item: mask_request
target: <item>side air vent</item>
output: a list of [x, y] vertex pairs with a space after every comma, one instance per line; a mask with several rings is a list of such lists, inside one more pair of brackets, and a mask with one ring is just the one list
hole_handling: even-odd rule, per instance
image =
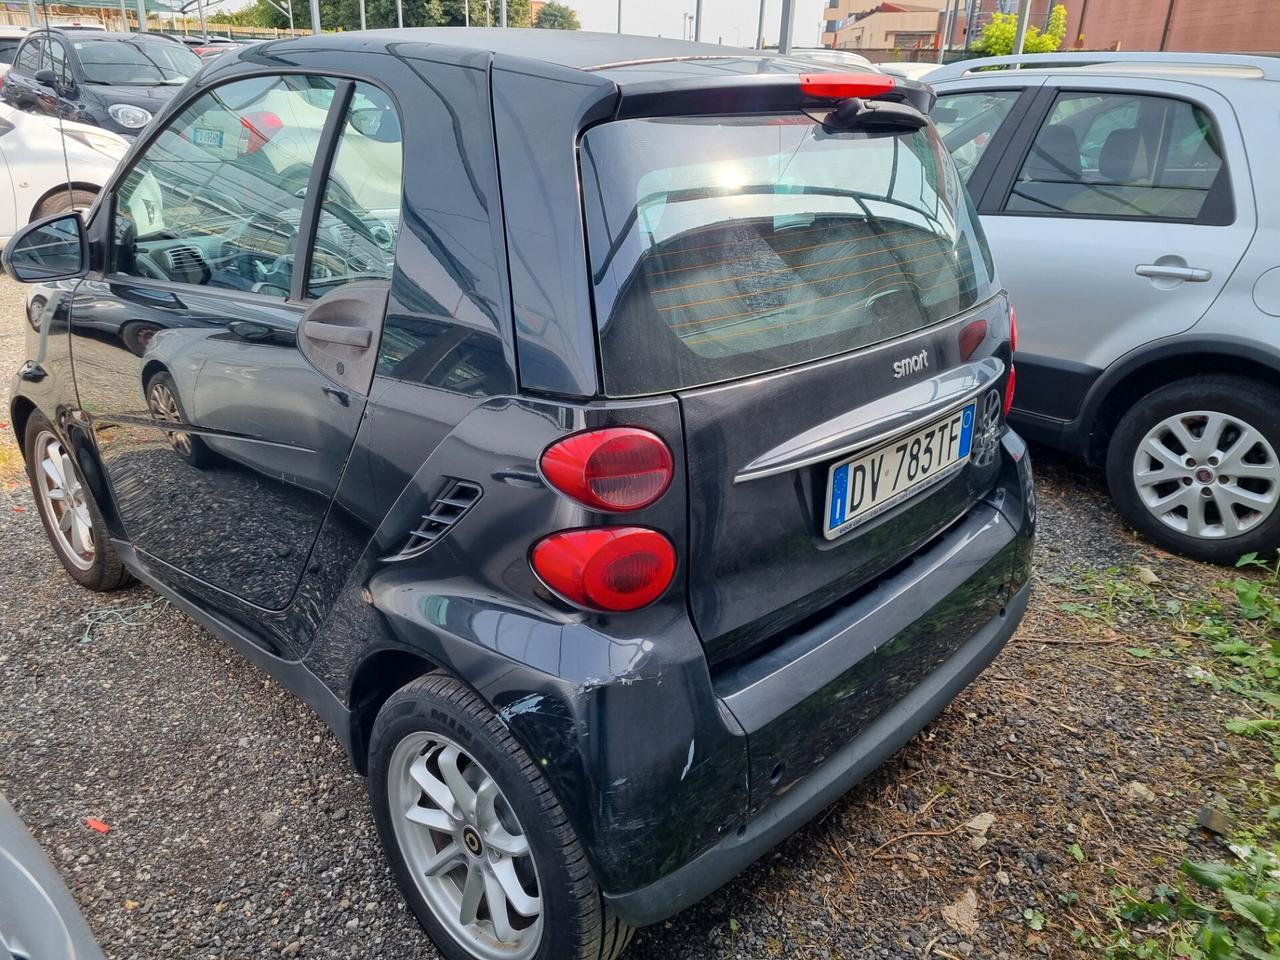
[[169, 264], [169, 274], [174, 281], [201, 284], [207, 281], [207, 268], [202, 254], [198, 248], [183, 245], [169, 248], [165, 251]]
[[447, 487], [442, 495], [435, 500], [417, 528], [410, 533], [407, 540], [398, 552], [383, 558], [389, 562], [410, 559], [421, 555], [442, 539], [454, 525], [463, 518], [482, 497], [482, 488], [478, 485], [464, 480], [455, 480]]

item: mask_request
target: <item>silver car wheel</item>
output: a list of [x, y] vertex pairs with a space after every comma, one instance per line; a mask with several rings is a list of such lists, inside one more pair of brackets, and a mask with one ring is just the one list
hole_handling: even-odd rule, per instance
[[[176, 398], [163, 379], [157, 379], [151, 386], [148, 397], [149, 410], [156, 419], [182, 424], [183, 420]], [[175, 450], [186, 456], [190, 456], [192, 452], [192, 442], [189, 434], [182, 431], [168, 432], [168, 437]]]
[[1268, 519], [1280, 501], [1280, 462], [1274, 449], [1260, 431], [1241, 419], [1214, 411], [1191, 411], [1166, 418], [1154, 426], [1137, 446], [1131, 476], [1142, 503], [1161, 523], [1184, 535], [1205, 539], [1225, 539], [1242, 535]]
[[82, 571], [92, 569], [96, 556], [92, 518], [89, 510], [85, 492], [68, 455], [57, 437], [47, 430], [38, 434], [35, 446], [38, 468], [35, 472], [37, 493], [54, 534], [55, 544], [69, 561]]
[[537, 952], [542, 936], [542, 912], [538, 879], [527, 837], [494, 779], [467, 751], [442, 734], [422, 732], [409, 735], [394, 748], [388, 769], [387, 793], [396, 840], [411, 875], [435, 917], [460, 945], [479, 960], [524, 960]]

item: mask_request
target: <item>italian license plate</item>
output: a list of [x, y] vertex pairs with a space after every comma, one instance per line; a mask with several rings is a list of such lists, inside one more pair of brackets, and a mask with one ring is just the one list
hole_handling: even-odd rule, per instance
[[192, 142], [197, 145], [218, 148], [223, 147], [224, 137], [223, 131], [217, 129], [204, 127], [194, 127], [192, 131]]
[[824, 536], [828, 539], [835, 539], [854, 527], [951, 474], [969, 457], [973, 434], [976, 403], [970, 403], [920, 429], [853, 458], [835, 464], [829, 469]]

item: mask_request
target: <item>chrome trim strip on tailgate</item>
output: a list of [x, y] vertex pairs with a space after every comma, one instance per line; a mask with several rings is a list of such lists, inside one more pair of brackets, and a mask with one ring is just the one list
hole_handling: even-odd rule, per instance
[[734, 483], [743, 483], [843, 457], [891, 439], [895, 436], [924, 425], [950, 408], [969, 402], [996, 383], [1005, 372], [1005, 362], [997, 357], [989, 357], [947, 371], [935, 377], [918, 382], [814, 427], [757, 457], [736, 473]]

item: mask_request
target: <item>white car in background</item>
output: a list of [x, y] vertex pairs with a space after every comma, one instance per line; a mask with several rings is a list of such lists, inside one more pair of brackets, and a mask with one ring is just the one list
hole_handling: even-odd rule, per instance
[[3, 77], [7, 73], [20, 46], [28, 31], [28, 27], [8, 25], [0, 25], [0, 84], [3, 84]]
[[18, 111], [0, 103], [0, 244], [4, 244], [22, 226], [33, 220], [74, 209], [86, 210], [130, 145], [120, 136], [93, 126]]

